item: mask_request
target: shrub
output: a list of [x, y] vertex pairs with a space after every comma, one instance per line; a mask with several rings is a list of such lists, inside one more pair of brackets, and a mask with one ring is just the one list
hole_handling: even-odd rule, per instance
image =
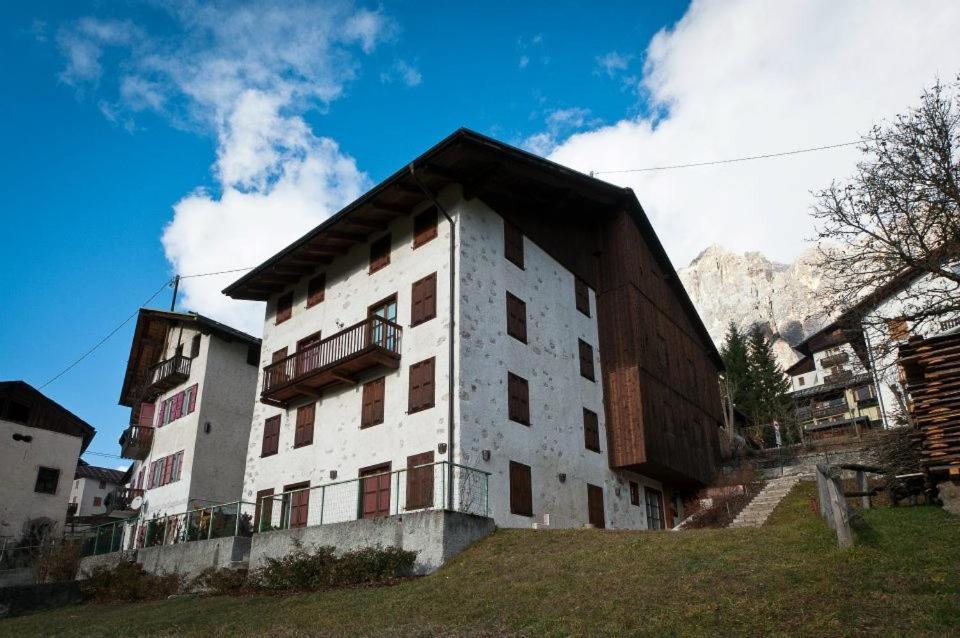
[[266, 565], [249, 575], [249, 585], [254, 589], [278, 592], [313, 590], [367, 584], [381, 583], [408, 576], [412, 573], [416, 552], [403, 550], [394, 547], [380, 548], [366, 548], [336, 556], [334, 548], [329, 546], [321, 546], [308, 551], [301, 547], [281, 558], [267, 559]]
[[235, 595], [243, 593], [250, 589], [247, 569], [223, 568], [219, 569], [211, 567], [205, 570], [194, 579], [190, 589], [213, 595]]
[[385, 548], [366, 548], [346, 553], [336, 561], [331, 577], [330, 586], [345, 586], [366, 583], [373, 583], [387, 581], [410, 575], [414, 565], [416, 552], [402, 550], [395, 547]]
[[165, 598], [179, 592], [182, 586], [182, 577], [178, 574], [153, 575], [145, 572], [139, 564], [123, 561], [112, 568], [104, 567], [94, 568], [81, 583], [81, 590], [85, 596], [98, 602], [117, 601], [129, 602]]
[[47, 543], [40, 548], [36, 559], [36, 578], [38, 583], [71, 581], [75, 580], [79, 568], [81, 553], [81, 544], [68, 541], [53, 543]]

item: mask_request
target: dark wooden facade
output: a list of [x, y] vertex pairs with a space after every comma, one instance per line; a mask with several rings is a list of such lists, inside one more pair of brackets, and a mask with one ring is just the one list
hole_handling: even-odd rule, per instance
[[[78, 417], [24, 381], [0, 381], [0, 419], [16, 424], [82, 438], [81, 452], [85, 450], [95, 435], [95, 429], [82, 419]], [[10, 445], [10, 441], [4, 441], [3, 445]]]

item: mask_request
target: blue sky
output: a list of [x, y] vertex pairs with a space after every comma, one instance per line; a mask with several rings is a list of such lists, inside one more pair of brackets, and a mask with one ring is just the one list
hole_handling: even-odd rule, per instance
[[[955, 3], [848, 3], [811, 2], [771, 14], [760, 0], [728, 2], [572, 3], [359, 3], [235, 3], [198, 6], [160, 2], [6, 4], [0, 9], [6, 97], [0, 104], [3, 141], [4, 301], [0, 306], [0, 379], [20, 378], [39, 386], [93, 345], [175, 273], [199, 272], [256, 264], [459, 126], [467, 126], [582, 169], [628, 168], [728, 157], [848, 141], [912, 101], [925, 83], [960, 70], [954, 39], [960, 21]], [[609, 178], [636, 189], [678, 266], [714, 241], [791, 260], [803, 248], [809, 191], [849, 172], [857, 156], [850, 150], [819, 157], [748, 166]], [[133, 323], [44, 391], [98, 428], [94, 451], [113, 453], [129, 412], [117, 404]], [[183, 305], [255, 332], [260, 309], [219, 297], [230, 276], [192, 281], [184, 290]], [[114, 466], [123, 461], [89, 456], [91, 462]], [[170, 303], [167, 290], [153, 304]]]

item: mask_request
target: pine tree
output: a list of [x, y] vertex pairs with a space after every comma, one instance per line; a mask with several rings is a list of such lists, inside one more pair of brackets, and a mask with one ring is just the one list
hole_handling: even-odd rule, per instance
[[747, 413], [754, 425], [768, 425], [776, 422], [786, 426], [793, 415], [792, 400], [788, 393], [790, 385], [781, 367], [777, 362], [770, 343], [764, 335], [759, 325], [754, 325], [749, 335], [748, 365], [751, 390], [747, 399]]
[[721, 386], [724, 396], [725, 417], [728, 421], [727, 426], [732, 430], [733, 412], [733, 406], [742, 411], [747, 401], [751, 385], [747, 338], [734, 321], [730, 321], [720, 353], [725, 367]]

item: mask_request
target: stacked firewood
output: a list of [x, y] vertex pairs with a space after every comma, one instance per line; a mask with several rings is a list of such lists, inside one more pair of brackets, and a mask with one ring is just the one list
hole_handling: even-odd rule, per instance
[[922, 339], [914, 338], [899, 349], [899, 362], [903, 383], [909, 397], [908, 403], [911, 420], [919, 436], [920, 442], [921, 465], [928, 476], [948, 476], [955, 479], [960, 478], [960, 333]]

